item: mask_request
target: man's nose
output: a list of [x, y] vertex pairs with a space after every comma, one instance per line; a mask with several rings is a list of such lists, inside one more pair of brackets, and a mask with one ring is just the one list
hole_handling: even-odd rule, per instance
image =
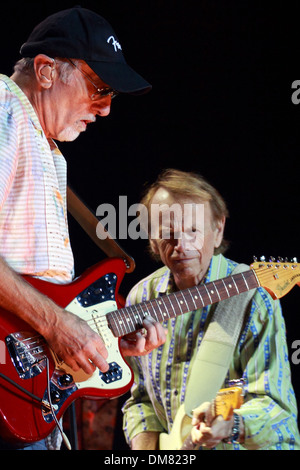
[[187, 232], [186, 234], [183, 230], [183, 232], [179, 233], [177, 238], [174, 237], [174, 249], [179, 253], [186, 253], [189, 251], [193, 251], [198, 248], [196, 248], [196, 241], [195, 234], [193, 233]]
[[186, 239], [184, 233], [185, 232], [182, 232], [177, 234], [176, 238], [174, 238], [175, 243], [174, 248], [178, 253], [181, 253], [185, 251], [186, 247]]
[[108, 116], [110, 114], [111, 106], [111, 100], [112, 102], [110, 95], [108, 95], [108, 96], [101, 99], [96, 102], [92, 103], [94, 104], [94, 109], [96, 112], [96, 114], [102, 117]]

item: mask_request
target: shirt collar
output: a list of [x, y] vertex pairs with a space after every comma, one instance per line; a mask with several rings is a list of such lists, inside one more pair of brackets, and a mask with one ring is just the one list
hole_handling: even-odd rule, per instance
[[18, 98], [24, 107], [31, 120], [33, 124], [39, 131], [43, 132], [40, 122], [36, 113], [32, 105], [29, 100], [25, 94], [17, 84], [11, 79], [8, 76], [0, 74], [0, 80], [4, 82], [6, 84], [6, 88], [14, 95]]

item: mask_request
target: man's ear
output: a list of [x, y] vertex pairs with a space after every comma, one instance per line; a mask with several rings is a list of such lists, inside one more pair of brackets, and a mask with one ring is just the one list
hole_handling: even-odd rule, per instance
[[149, 241], [151, 249], [154, 254], [159, 254], [159, 252], [156, 240], [151, 238], [150, 239]]
[[43, 54], [40, 54], [35, 57], [34, 62], [34, 67], [36, 78], [41, 87], [46, 89], [52, 86], [55, 73], [55, 60]]
[[214, 234], [215, 236], [215, 248], [218, 248], [221, 244], [223, 239], [224, 231], [225, 226], [226, 218], [224, 215], [220, 220], [217, 221]]

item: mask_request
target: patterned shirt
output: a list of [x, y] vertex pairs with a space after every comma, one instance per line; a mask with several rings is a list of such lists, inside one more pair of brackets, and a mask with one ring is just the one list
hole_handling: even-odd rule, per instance
[[[227, 386], [229, 380], [243, 378], [245, 385], [244, 404], [235, 412], [242, 417], [245, 427], [245, 442], [241, 445], [220, 443], [215, 449], [300, 449], [300, 439], [297, 423], [297, 405], [291, 381], [284, 322], [279, 301], [274, 301], [263, 288], [257, 288], [252, 299], [250, 312], [245, 327], [240, 336], [223, 387]], [[193, 362], [216, 304], [170, 319], [164, 324], [168, 331], [166, 343], [153, 351], [147, 356], [127, 358], [134, 371], [135, 378], [130, 397], [124, 405], [124, 431], [128, 444], [137, 433], [148, 431], [170, 432], [178, 409], [184, 401], [186, 388]], [[127, 299], [127, 305], [131, 305], [172, 292], [172, 279], [168, 268], [162, 267], [138, 283], [130, 292]], [[213, 257], [206, 277], [203, 282], [210, 282], [230, 275], [236, 264], [222, 255]]]
[[73, 278], [74, 262], [69, 239], [66, 208], [66, 161], [52, 140], [47, 140], [33, 107], [24, 93], [13, 81], [4, 75], [0, 75], [0, 254], [14, 270], [20, 273], [33, 275], [56, 282], [68, 282]]

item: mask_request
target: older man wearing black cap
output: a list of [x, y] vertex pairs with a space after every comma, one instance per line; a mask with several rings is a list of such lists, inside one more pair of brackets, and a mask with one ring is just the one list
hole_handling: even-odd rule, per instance
[[[69, 240], [66, 212], [66, 162], [54, 141], [73, 141], [98, 116], [108, 116], [112, 99], [117, 93], [140, 94], [150, 91], [151, 86], [127, 64], [122, 53], [122, 48], [114, 30], [104, 18], [84, 8], [76, 7], [52, 15], [37, 26], [21, 49], [22, 58], [16, 65], [12, 77], [0, 75], [0, 298], [0, 307], [22, 319], [41, 334], [59, 358], [76, 371], [80, 369], [87, 374], [92, 374], [96, 367], [105, 373], [108, 369], [106, 348], [101, 338], [79, 317], [63, 309], [24, 280], [19, 274], [27, 274], [57, 283], [68, 283], [73, 277], [73, 256]], [[123, 342], [123, 354], [139, 354], [146, 346], [148, 350], [160, 344], [165, 340], [164, 331], [161, 325], [150, 320], [144, 323], [148, 335], [136, 337], [136, 349], [129, 351]], [[26, 448], [44, 448], [46, 444], [42, 441]], [[47, 448], [60, 448], [50, 443], [54, 440], [48, 439]], [[5, 387], [5, 383], [0, 376], [0, 387]]]

